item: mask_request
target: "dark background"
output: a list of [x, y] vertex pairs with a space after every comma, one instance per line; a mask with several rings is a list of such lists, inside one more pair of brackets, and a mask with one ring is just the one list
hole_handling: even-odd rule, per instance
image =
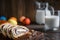
[[[0, 0], [0, 16], [3, 15], [7, 17], [8, 18], [9, 18], [13, 16], [17, 18], [18, 20], [19, 18], [19, 17], [23, 16], [23, 15], [28, 17], [33, 21], [35, 21], [35, 16], [36, 12], [35, 14], [36, 10], [35, 12], [36, 7], [35, 3], [34, 5], [35, 0]], [[39, 0], [37, 1], [44, 2], [49, 2], [50, 5], [54, 7], [55, 10], [60, 10], [60, 0]]]

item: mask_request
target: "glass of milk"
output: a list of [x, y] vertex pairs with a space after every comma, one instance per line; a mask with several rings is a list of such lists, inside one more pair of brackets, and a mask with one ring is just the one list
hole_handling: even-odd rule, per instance
[[47, 26], [48, 27], [45, 26], [46, 29], [49, 29], [58, 30], [59, 26], [59, 16], [46, 16], [45, 19], [45, 23]]
[[58, 10], [59, 22], [59, 27], [60, 25], [60, 10]]

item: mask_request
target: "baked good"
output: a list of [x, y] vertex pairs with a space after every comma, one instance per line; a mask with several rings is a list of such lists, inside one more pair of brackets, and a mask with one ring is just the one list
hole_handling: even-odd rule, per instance
[[13, 25], [9, 23], [5, 23], [0, 25], [0, 30], [2, 31], [0, 31], [4, 36], [8, 36], [9, 38], [13, 38], [14, 39], [25, 35], [30, 33], [28, 28], [24, 26], [17, 25]]
[[13, 28], [12, 27], [11, 33], [12, 31], [12, 38], [17, 38], [25, 35], [29, 33], [29, 29], [24, 26], [17, 26]]
[[8, 28], [7, 33], [8, 36], [14, 39], [25, 35], [28, 34], [29, 34], [29, 29], [27, 27], [23, 26], [16, 25], [13, 27]]
[[7, 36], [7, 31], [6, 31], [9, 26], [11, 26], [11, 24], [9, 23], [5, 23], [0, 25], [0, 29], [1, 31], [0, 32], [5, 36]]
[[3, 28], [5, 24], [1, 24], [0, 27], [0, 33], [2, 33]]
[[[8, 40], [12, 39], [13, 40], [44, 40], [44, 33], [32, 30], [30, 30], [26, 27], [25, 26], [17, 25], [14, 26], [8, 23], [5, 23], [3, 24], [0, 25], [1, 32], [3, 33], [2, 37], [4, 35], [5, 36], [9, 36], [4, 38], [7, 40], [8, 38]], [[5, 31], [6, 31], [6, 32], [5, 33]], [[2, 38], [1, 37], [1, 39], [2, 39]]]
[[7, 30], [7, 35], [10, 39], [11, 37], [10, 33], [11, 29], [15, 26], [11, 25], [8, 27], [7, 28], [6, 32]]

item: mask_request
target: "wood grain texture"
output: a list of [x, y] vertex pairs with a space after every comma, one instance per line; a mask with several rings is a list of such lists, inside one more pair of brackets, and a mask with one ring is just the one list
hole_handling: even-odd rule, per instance
[[[37, 0], [0, 0], [0, 16], [3, 15], [7, 17], [8, 18], [12, 17], [13, 16], [17, 18], [18, 19], [20, 18], [18, 17], [24, 16], [29, 17], [34, 23], [35, 21], [36, 9], [35, 1]], [[55, 10], [59, 10], [60, 8], [60, 0], [39, 0], [37, 1], [44, 2], [49, 2], [50, 5], [54, 7]]]
[[35, 0], [27, 0], [26, 3], [26, 16], [28, 17], [33, 21], [35, 21], [35, 13], [36, 15], [35, 10], [36, 12], [35, 7], [35, 3], [34, 5]]

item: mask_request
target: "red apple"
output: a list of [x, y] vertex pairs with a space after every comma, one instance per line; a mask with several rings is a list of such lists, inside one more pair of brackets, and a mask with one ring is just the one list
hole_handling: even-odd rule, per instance
[[28, 25], [29, 25], [31, 21], [30, 20], [29, 18], [26, 18], [24, 21], [25, 24]]
[[22, 22], [23, 22], [23, 20], [27, 17], [23, 16], [21, 17], [20, 17], [19, 21]]

